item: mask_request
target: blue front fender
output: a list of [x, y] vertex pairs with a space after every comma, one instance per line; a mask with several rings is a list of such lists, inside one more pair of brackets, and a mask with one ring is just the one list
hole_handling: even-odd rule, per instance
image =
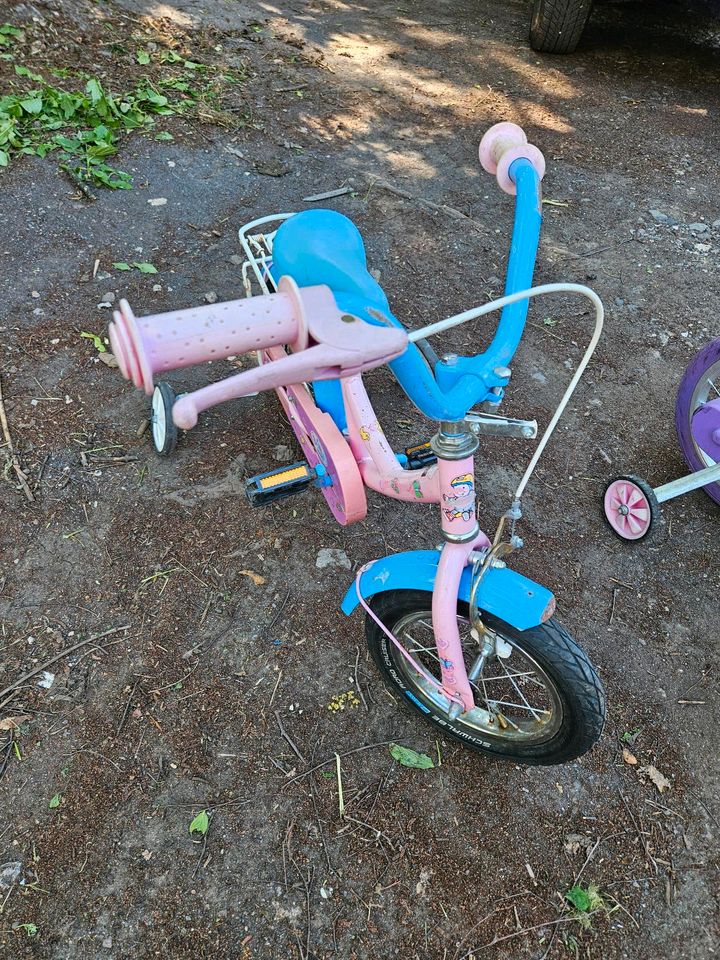
[[[477, 598], [479, 608], [498, 617], [520, 631], [539, 625], [553, 597], [551, 591], [505, 566], [489, 570], [482, 579]], [[389, 556], [376, 561], [360, 577], [360, 590], [364, 599], [388, 590], [415, 589], [433, 592], [440, 554], [439, 550], [424, 551], [410, 551]], [[471, 589], [471, 566], [466, 566], [462, 574], [459, 590], [459, 599], [468, 603]], [[359, 603], [356, 587], [354, 582], [348, 590], [342, 604], [342, 611], [349, 616]]]

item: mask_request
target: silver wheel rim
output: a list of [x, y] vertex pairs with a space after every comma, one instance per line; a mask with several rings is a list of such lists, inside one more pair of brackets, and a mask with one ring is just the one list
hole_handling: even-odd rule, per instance
[[166, 441], [167, 424], [165, 404], [160, 389], [156, 387], [153, 394], [152, 403], [152, 428], [154, 444], [158, 450], [162, 450]]
[[698, 446], [692, 432], [692, 418], [697, 409], [710, 400], [720, 398], [720, 359], [710, 366], [703, 374], [696, 384], [691, 398], [689, 414], [690, 428], [690, 436], [695, 450], [702, 463], [707, 466], [713, 466], [716, 462]]
[[[472, 735], [525, 746], [544, 742], [552, 738], [562, 726], [564, 710], [556, 686], [536, 660], [510, 637], [499, 631], [490, 631], [512, 647], [511, 656], [506, 659], [493, 657], [476, 681], [471, 684], [476, 705], [473, 710], [463, 714], [450, 725]], [[398, 621], [394, 629], [395, 636], [424, 669], [434, 677], [440, 680], [440, 668], [432, 627], [430, 611], [415, 611]], [[427, 705], [446, 715], [449, 708], [449, 700], [413, 667], [391, 642], [391, 648], [394, 664], [416, 696]], [[466, 667], [468, 671], [479, 652], [479, 644], [471, 637], [469, 620], [457, 616]]]

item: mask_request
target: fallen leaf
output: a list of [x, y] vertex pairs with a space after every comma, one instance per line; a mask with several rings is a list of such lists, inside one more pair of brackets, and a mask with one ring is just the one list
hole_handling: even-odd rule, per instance
[[637, 759], [633, 753], [625, 747], [623, 747], [622, 753], [622, 757], [625, 763], [629, 765], [634, 766], [638, 763]]
[[647, 775], [657, 788], [660, 793], [662, 793], [671, 788], [672, 784], [655, 766], [649, 765], [648, 767], [642, 768], [642, 772], [646, 773]]
[[99, 356], [100, 361], [106, 365], [111, 368], [117, 368], [119, 365], [117, 360], [114, 355], [108, 352], [100, 353]]
[[252, 570], [240, 570], [239, 573], [250, 578], [255, 585], [262, 585], [266, 583], [266, 579]]
[[61, 794], [55, 794], [49, 802], [49, 809], [55, 809], [59, 807], [61, 802]]
[[209, 817], [206, 810], [202, 810], [191, 822], [189, 826], [189, 831], [191, 835], [196, 832], [205, 835], [209, 827]]
[[402, 765], [413, 768], [422, 769], [434, 768], [434, 763], [430, 757], [425, 754], [418, 753], [414, 750], [393, 743], [389, 748], [392, 757]]
[[582, 849], [588, 850], [593, 846], [593, 842], [591, 838], [587, 836], [578, 834], [568, 834], [565, 839], [563, 846], [565, 851], [571, 855], [575, 855]]
[[81, 338], [89, 339], [93, 341], [93, 344], [96, 350], [101, 354], [105, 353], [107, 349], [100, 336], [91, 332], [83, 331], [79, 334]]
[[31, 719], [31, 715], [19, 715], [17, 716], [9, 716], [0, 720], [0, 731], [4, 731], [17, 729], [21, 723]]

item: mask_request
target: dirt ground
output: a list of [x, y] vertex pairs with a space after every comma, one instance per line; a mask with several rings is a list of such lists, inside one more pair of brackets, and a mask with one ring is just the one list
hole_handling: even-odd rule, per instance
[[[284, 4], [55, 0], [49, 3], [0, 5], [0, 18], [52, 39], [35, 56], [96, 71], [111, 89], [139, 68], [131, 54], [103, 46], [103, 37], [177, 36], [197, 61], [241, 67], [248, 79], [214, 118], [173, 120], [174, 143], [133, 135], [123, 145], [119, 164], [135, 177], [135, 190], [79, 192], [51, 159], [25, 158], [1, 172], [0, 373], [9, 428], [34, 499], [28, 502], [8, 465], [0, 489], [2, 688], [89, 636], [96, 639], [52, 664], [49, 690], [31, 678], [0, 698], [0, 716], [20, 717], [18, 730], [0, 732], [0, 942], [5, 958], [399, 958], [403, 960], [708, 959], [720, 950], [718, 903], [719, 772], [717, 506], [700, 492], [668, 504], [654, 539], [629, 548], [611, 536], [598, 513], [604, 482], [629, 469], [660, 485], [684, 472], [672, 423], [676, 385], [696, 349], [719, 334], [720, 171], [718, 167], [720, 20], [706, 9], [633, 3], [597, 9], [577, 55], [558, 59], [535, 54], [526, 46], [526, 4], [477, 0], [353, 3], [325, 0]], [[367, 521], [339, 529], [316, 493], [253, 512], [241, 492], [244, 478], [275, 465], [278, 445], [294, 446], [274, 396], [259, 396], [212, 410], [167, 461], [155, 457], [146, 431], [147, 401], [102, 362], [82, 331], [103, 332], [109, 318], [104, 295], [126, 296], [138, 314], [241, 296], [236, 227], [257, 216], [304, 207], [303, 196], [349, 185], [354, 191], [328, 203], [357, 222], [396, 314], [414, 325], [478, 303], [501, 290], [513, 204], [477, 166], [477, 141], [499, 119], [519, 121], [547, 156], [545, 222], [536, 280], [589, 282], [604, 299], [608, 313], [605, 337], [526, 497], [521, 568], [556, 591], [559, 618], [588, 651], [607, 687], [609, 721], [593, 753], [566, 767], [528, 769], [490, 761], [440, 739], [387, 695], [366, 654], [360, 615], [345, 619], [338, 606], [352, 573], [341, 566], [316, 567], [321, 549], [343, 550], [354, 567], [388, 552], [433, 546], [439, 538], [433, 510], [371, 497]], [[576, 302], [534, 306], [504, 409], [546, 422], [589, 336], [591, 317]], [[479, 474], [484, 525], [492, 531], [530, 448], [488, 442]], [[382, 422], [398, 447], [427, 438], [433, 427], [414, 412], [387, 370], [367, 376]], [[583, 926], [563, 897], [576, 880], [598, 887], [606, 905]], [[408, 770], [391, 760], [386, 742], [396, 741], [442, 760], [431, 770]], [[441, 349], [476, 350], [493, 328], [490, 319], [447, 336]], [[226, 366], [175, 374], [177, 389], [225, 374]], [[332, 698], [359, 686], [364, 698], [356, 709], [328, 710]], [[158, 275], [112, 271], [113, 261], [152, 261]], [[211, 814], [204, 843], [187, 828], [201, 809]], [[347, 817], [339, 816], [335, 755], [340, 754]], [[671, 783], [661, 794], [648, 775], [652, 765]], [[373, 183], [378, 176], [412, 195], [410, 201]], [[459, 210], [460, 218], [426, 207], [422, 199]]]

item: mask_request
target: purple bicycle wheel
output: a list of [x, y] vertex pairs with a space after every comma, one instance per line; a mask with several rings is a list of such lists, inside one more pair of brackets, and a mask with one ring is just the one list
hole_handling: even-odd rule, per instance
[[[700, 449], [692, 435], [692, 417], [696, 410], [705, 403], [720, 396], [720, 338], [705, 346], [696, 356], [686, 370], [678, 390], [675, 412], [676, 428], [680, 445], [684, 456], [692, 471], [697, 471], [712, 465], [715, 461]], [[714, 483], [704, 487], [705, 492], [720, 505], [720, 484]]]

